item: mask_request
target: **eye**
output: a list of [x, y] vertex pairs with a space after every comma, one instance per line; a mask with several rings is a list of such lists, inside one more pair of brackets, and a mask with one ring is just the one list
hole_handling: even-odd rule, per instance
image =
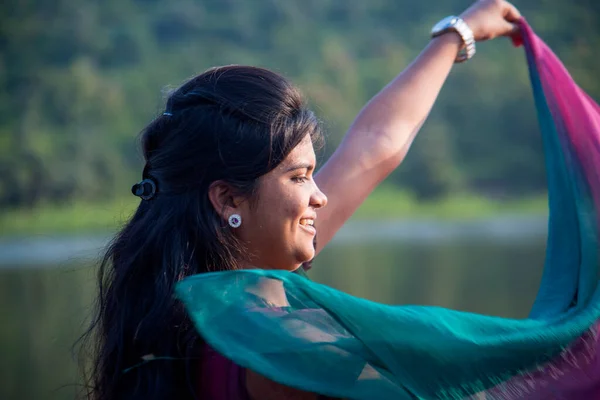
[[295, 176], [297, 177], [293, 177], [292, 180], [293, 181], [300, 184], [304, 183], [309, 179], [305, 176]]

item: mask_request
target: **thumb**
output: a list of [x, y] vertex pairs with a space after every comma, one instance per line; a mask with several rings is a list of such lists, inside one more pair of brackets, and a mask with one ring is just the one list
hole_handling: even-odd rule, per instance
[[503, 32], [502, 36], [513, 37], [517, 37], [520, 33], [520, 24], [516, 23], [505, 22], [503, 28]]

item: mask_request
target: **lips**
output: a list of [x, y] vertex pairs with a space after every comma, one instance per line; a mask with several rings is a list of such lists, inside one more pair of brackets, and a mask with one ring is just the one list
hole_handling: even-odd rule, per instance
[[301, 218], [299, 222], [300, 227], [307, 232], [313, 235], [317, 234], [316, 233], [316, 229], [314, 226], [314, 222], [317, 216], [313, 217], [312, 216], [310, 217]]
[[300, 225], [307, 226], [314, 226], [314, 219], [312, 218], [303, 218], [301, 219], [300, 220]]

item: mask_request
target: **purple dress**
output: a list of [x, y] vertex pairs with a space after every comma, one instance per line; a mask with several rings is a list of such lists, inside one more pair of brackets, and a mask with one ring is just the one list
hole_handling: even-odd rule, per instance
[[214, 400], [251, 400], [246, 388], [245, 381], [245, 369], [235, 364], [231, 361], [218, 353], [208, 345], [205, 345], [202, 360], [200, 389], [201, 399]]
[[[239, 366], [217, 352], [208, 345], [204, 345], [201, 369], [200, 393], [202, 399], [213, 400], [252, 400], [246, 388], [245, 377], [245, 369]], [[306, 272], [312, 267], [311, 262], [306, 262], [294, 272], [308, 279]], [[331, 398], [324, 396], [318, 398], [324, 400]]]

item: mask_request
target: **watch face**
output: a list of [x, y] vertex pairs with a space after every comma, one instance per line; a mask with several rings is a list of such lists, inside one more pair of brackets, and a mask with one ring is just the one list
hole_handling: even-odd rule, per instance
[[433, 27], [432, 32], [438, 32], [443, 30], [453, 25], [456, 21], [456, 17], [452, 16], [450, 16], [445, 18], [440, 21]]

